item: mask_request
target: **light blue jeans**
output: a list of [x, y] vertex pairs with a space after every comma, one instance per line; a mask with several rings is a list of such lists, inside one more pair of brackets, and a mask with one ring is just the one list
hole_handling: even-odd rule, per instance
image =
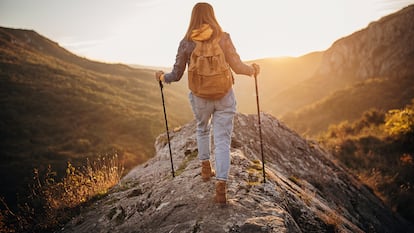
[[196, 132], [197, 136], [198, 156], [201, 161], [208, 160], [210, 159], [210, 135], [211, 123], [213, 128], [213, 135], [215, 148], [214, 152], [215, 156], [215, 162], [216, 178], [219, 180], [227, 180], [230, 166], [230, 150], [231, 138], [233, 127], [233, 121], [236, 110], [236, 102], [233, 90], [231, 89], [224, 97], [218, 100], [210, 100], [198, 97], [190, 93], [189, 97], [197, 124], [197, 128]]

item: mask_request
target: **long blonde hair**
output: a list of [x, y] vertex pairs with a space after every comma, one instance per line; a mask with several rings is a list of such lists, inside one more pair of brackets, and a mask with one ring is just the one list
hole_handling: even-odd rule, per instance
[[222, 33], [223, 32], [221, 27], [217, 21], [216, 17], [215, 16], [213, 8], [210, 4], [202, 2], [198, 2], [193, 8], [189, 26], [185, 35], [185, 39], [190, 40], [191, 40], [191, 34], [194, 29], [198, 29], [202, 24], [208, 24], [212, 27], [213, 31], [212, 39], [219, 37]]

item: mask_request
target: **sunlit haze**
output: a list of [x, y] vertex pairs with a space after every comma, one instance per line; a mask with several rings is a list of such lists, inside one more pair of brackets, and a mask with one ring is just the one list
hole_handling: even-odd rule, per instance
[[[56, 42], [77, 55], [100, 61], [171, 67], [174, 62], [178, 44], [187, 29], [192, 7], [199, 1], [189, 0], [125, 0], [121, 1], [109, 0], [72, 0], [68, 1], [46, 0], [0, 0], [0, 26], [16, 28], [32, 29]], [[230, 33], [238, 52], [243, 60], [250, 60], [269, 57], [290, 56], [298, 56], [314, 51], [326, 50], [336, 40], [366, 27], [369, 23], [414, 3], [412, 0], [283, 0], [246, 1], [242, 0], [215, 0], [207, 2], [213, 5], [218, 20], [224, 30]]]

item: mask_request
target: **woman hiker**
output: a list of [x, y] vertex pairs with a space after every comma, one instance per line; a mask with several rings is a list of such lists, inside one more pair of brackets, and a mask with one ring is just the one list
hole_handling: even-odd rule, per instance
[[[226, 189], [226, 182], [228, 178], [230, 163], [230, 151], [231, 137], [233, 129], [233, 120], [236, 110], [236, 102], [232, 87], [233, 82], [232, 69], [235, 73], [251, 76], [259, 74], [260, 68], [257, 64], [247, 65], [242, 62], [233, 44], [229, 34], [223, 31], [216, 19], [213, 8], [209, 3], [197, 3], [193, 8], [190, 23], [184, 38], [180, 42], [174, 66], [172, 72], [165, 74], [160, 70], [155, 73], [156, 80], [168, 83], [179, 81], [182, 77], [187, 65], [189, 66], [188, 72], [189, 76], [189, 86], [191, 91], [189, 97], [197, 124], [197, 128], [196, 132], [197, 136], [198, 156], [201, 163], [201, 174], [203, 181], [209, 181], [210, 177], [214, 176], [214, 172], [211, 168], [210, 163], [210, 118], [212, 124], [215, 149], [214, 152], [215, 158], [216, 191], [214, 199], [216, 203], [223, 204], [227, 204]], [[223, 95], [219, 95], [214, 98], [209, 98], [196, 88], [200, 84], [196, 80], [199, 76], [191, 71], [202, 68], [194, 66], [204, 64], [201, 62], [192, 62], [198, 64], [190, 64], [197, 55], [193, 52], [198, 44], [212, 42], [213, 40], [219, 45], [223, 60], [229, 71], [227, 76], [230, 76], [231, 82], [228, 89], [226, 89]]]

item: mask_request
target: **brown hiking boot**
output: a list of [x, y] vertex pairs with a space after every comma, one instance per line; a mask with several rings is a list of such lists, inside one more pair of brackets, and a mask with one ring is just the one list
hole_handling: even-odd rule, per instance
[[208, 160], [204, 160], [206, 161], [202, 161], [201, 168], [201, 175], [204, 182], [209, 181], [215, 174], [215, 173], [211, 168], [210, 161]]
[[226, 182], [224, 181], [219, 180], [216, 184], [216, 194], [214, 199], [216, 203], [224, 205], [227, 203], [226, 192]]

